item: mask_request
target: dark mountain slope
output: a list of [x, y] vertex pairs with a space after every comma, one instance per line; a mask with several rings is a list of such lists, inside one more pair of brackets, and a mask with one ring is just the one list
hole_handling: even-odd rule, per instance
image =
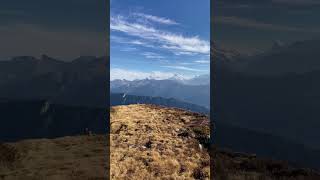
[[222, 122], [216, 124], [216, 131], [213, 137], [214, 144], [220, 147], [231, 149], [237, 152], [242, 152], [252, 154], [256, 154], [256, 156], [261, 158], [281, 160], [289, 162], [297, 167], [307, 167], [311, 168], [320, 169], [320, 150], [313, 150], [303, 145], [275, 135], [260, 132], [234, 126]]
[[274, 77], [270, 76], [255, 76], [229, 72], [224, 74], [220, 74], [216, 80], [217, 85], [216, 96], [216, 100], [217, 106], [216, 111], [217, 121], [222, 121], [241, 127], [269, 133], [287, 138], [314, 148], [320, 148], [319, 139], [320, 135], [318, 130], [320, 126], [319, 120], [320, 116], [320, 87], [318, 83], [320, 80], [320, 70], [303, 74], [288, 74], [281, 76]]
[[87, 128], [96, 133], [106, 133], [108, 129], [102, 125], [106, 123], [106, 112], [105, 108], [96, 108], [84, 107], [68, 106], [56, 104], [51, 104], [47, 101], [39, 101], [5, 100], [0, 101], [0, 141], [13, 141], [32, 138], [49, 138], [83, 134]]

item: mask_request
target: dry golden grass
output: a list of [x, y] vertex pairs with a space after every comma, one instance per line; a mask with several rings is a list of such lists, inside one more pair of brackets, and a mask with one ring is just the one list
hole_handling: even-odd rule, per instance
[[[40, 179], [53, 180], [98, 180], [106, 179], [107, 175], [106, 173], [107, 165], [107, 159], [108, 157], [106, 152], [107, 148], [106, 144], [107, 140], [106, 136], [96, 135], [94, 136], [86, 136], [66, 137], [55, 139], [51, 139], [27, 140], [16, 143], [6, 144], [2, 144], [0, 148], [2, 162], [7, 162], [5, 163], [0, 163], [0, 179], [5, 180], [36, 180]], [[10, 158], [5, 158], [8, 154]]]
[[113, 107], [111, 111], [110, 158], [110, 173], [111, 179], [197, 179], [209, 179], [210, 173], [210, 159], [207, 149], [199, 147], [199, 140], [205, 139], [209, 134], [208, 118], [198, 114], [171, 108], [165, 108], [152, 105], [129, 105], [127, 106], [121, 106]]

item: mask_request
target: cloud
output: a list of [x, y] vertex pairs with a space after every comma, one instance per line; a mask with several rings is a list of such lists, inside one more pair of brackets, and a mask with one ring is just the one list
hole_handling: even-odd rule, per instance
[[142, 46], [151, 48], [155, 48], [156, 50], [156, 47], [150, 43], [145, 41], [133, 39], [126, 38], [118, 36], [112, 35], [110, 37], [111, 42], [119, 43], [124, 44], [129, 44]]
[[120, 49], [120, 51], [127, 52], [137, 51], [138, 49], [134, 47], [126, 47], [122, 49]]
[[208, 60], [197, 60], [195, 61], [194, 62], [194, 63], [203, 64], [209, 64], [211, 62]]
[[141, 17], [150, 21], [151, 21], [162, 24], [171, 25], [176, 25], [180, 23], [178, 23], [173, 20], [167, 18], [161, 17], [156, 16], [142, 13], [134, 13], [133, 15], [140, 17]]
[[282, 31], [301, 32], [309, 32], [316, 33], [320, 32], [320, 30], [318, 29], [303, 28], [297, 27], [287, 26], [261, 22], [254, 20], [232, 16], [217, 16], [213, 21], [216, 23], [222, 24], [233, 25], [250, 28], [261, 29], [265, 30], [278, 31]]
[[149, 59], [163, 59], [164, 57], [156, 53], [150, 52], [145, 52], [141, 53], [142, 55]]
[[127, 21], [123, 16], [112, 16], [111, 18], [110, 27], [112, 31], [116, 31], [124, 33], [128, 35], [136, 37], [159, 44], [158, 48], [160, 47], [168, 50], [176, 54], [210, 54], [210, 46], [209, 42], [201, 39], [197, 36], [192, 37], [188, 37], [178, 34], [170, 32], [159, 30], [151, 26], [139, 23]]
[[162, 67], [174, 69], [187, 71], [200, 72], [205, 72], [208, 70], [203, 70], [199, 69], [191, 68], [183, 66], [162, 66]]
[[[175, 74], [176, 73], [166, 72], [156, 71], [146, 72], [130, 70], [118, 68], [111, 68], [110, 73], [110, 78], [111, 80], [122, 79], [131, 80], [144, 79], [148, 78], [151, 79], [155, 79], [159, 80], [168, 79], [174, 76]], [[184, 78], [189, 79], [192, 77], [182, 75]]]

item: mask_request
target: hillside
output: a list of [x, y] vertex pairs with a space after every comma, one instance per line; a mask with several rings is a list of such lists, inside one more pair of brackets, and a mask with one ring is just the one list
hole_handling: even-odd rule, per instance
[[[169, 179], [209, 179], [210, 171], [210, 160], [209, 155], [205, 147], [208, 143], [209, 128], [208, 119], [206, 116], [177, 109], [167, 108], [151, 105], [129, 105], [127, 106], [117, 106], [112, 108], [111, 115], [111, 130], [110, 141], [111, 161], [110, 170], [111, 179], [122, 179], [126, 177], [134, 179], [158, 179], [162, 178]], [[199, 145], [200, 141], [203, 145]]]
[[320, 151], [314, 150], [296, 142], [288, 140], [288, 139], [270, 134], [239, 127], [231, 125], [225, 122], [215, 122], [215, 127], [214, 142], [216, 146], [231, 149], [234, 151], [249, 153], [255, 153], [258, 157], [269, 158], [288, 161], [296, 167], [303, 167], [314, 168], [319, 169], [320, 163], [319, 161], [320, 157]]
[[77, 180], [81, 179], [100, 180], [106, 179], [107, 175], [106, 173], [108, 156], [106, 154], [107, 140], [106, 136], [82, 136], [66, 137], [55, 139], [24, 140], [17, 143], [0, 144], [0, 179], [5, 180], [22, 180], [20, 179], [29, 180], [43, 179], [52, 180]]
[[212, 153], [212, 157], [214, 161], [214, 172], [212, 173], [216, 180], [280, 180], [316, 180], [320, 179], [320, 173], [310, 169], [300, 168], [295, 168], [286, 162], [284, 161], [278, 161], [270, 159], [265, 159], [259, 158], [254, 154], [247, 154], [238, 152], [234, 152], [228, 149], [224, 149], [213, 147]]
[[320, 144], [318, 140], [319, 136], [318, 129], [320, 128], [319, 117], [320, 97], [319, 93], [320, 87], [318, 83], [320, 79], [320, 71], [314, 71], [302, 74], [290, 74], [275, 76], [259, 76], [247, 75], [239, 73], [227, 73], [218, 75], [216, 81], [217, 86], [216, 93], [216, 105], [217, 121], [227, 122], [236, 126], [280, 136], [291, 140], [295, 142], [304, 144], [309, 147], [316, 149], [320, 149]]
[[85, 128], [89, 128], [93, 132], [99, 134], [105, 134], [107, 131], [107, 126], [103, 127], [106, 113], [105, 108], [98, 108], [79, 106], [70, 106], [52, 103], [46, 100], [10, 100], [0, 99], [0, 141], [10, 142], [34, 138], [36, 139], [41, 138], [54, 138], [68, 136], [72, 136], [82, 134], [85, 130]]
[[[319, 174], [309, 169], [297, 169], [285, 162], [263, 159], [256, 156], [214, 147], [210, 150], [213, 163], [209, 163], [208, 142], [209, 129], [207, 116], [178, 109], [168, 108], [152, 105], [129, 105], [125, 106], [116, 106], [111, 109], [111, 123], [110, 148], [111, 154], [107, 155], [108, 145], [108, 138], [103, 135], [86, 135], [70, 136], [54, 139], [43, 139], [25, 140], [13, 143], [0, 143], [0, 179], [7, 180], [23, 179], [28, 180], [41, 179], [56, 180], [54, 179], [65, 180], [82, 179], [99, 180], [106, 179], [108, 175], [107, 170], [111, 167], [110, 179], [150, 179], [202, 179], [209, 179], [209, 174], [217, 180], [233, 179], [240, 180], [278, 180], [315, 180], [320, 178]], [[209, 164], [213, 165], [213, 171], [209, 171]], [[108, 157], [112, 163], [108, 166]]]

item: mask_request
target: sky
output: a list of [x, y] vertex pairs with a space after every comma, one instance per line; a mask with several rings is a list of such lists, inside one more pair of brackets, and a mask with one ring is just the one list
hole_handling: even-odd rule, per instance
[[199, 1], [193, 0], [163, 0], [159, 1], [141, 0], [111, 0], [110, 38], [111, 80], [118, 79], [125, 79], [129, 80], [149, 78], [160, 79], [166, 79], [176, 75], [185, 78], [189, 78], [200, 75], [209, 74], [210, 32], [210, 0], [204, 0]]
[[106, 54], [106, 33], [108, 26], [106, 14], [108, 10], [106, 0], [57, 0], [53, 1], [33, 0], [22, 1], [20, 0], [1, 0], [0, 11], [0, 60], [7, 60], [14, 56], [34, 56], [38, 57], [44, 54], [67, 61], [71, 60], [82, 55], [86, 55], [101, 56]]
[[236, 50], [244, 54], [253, 54], [265, 51], [271, 48], [274, 42], [281, 42], [285, 44], [289, 44], [293, 42], [298, 41], [320, 38], [320, 25], [319, 21], [320, 17], [320, 0], [215, 0], [213, 4], [213, 11], [214, 17], [212, 18], [213, 38], [217, 45], [224, 48]]

